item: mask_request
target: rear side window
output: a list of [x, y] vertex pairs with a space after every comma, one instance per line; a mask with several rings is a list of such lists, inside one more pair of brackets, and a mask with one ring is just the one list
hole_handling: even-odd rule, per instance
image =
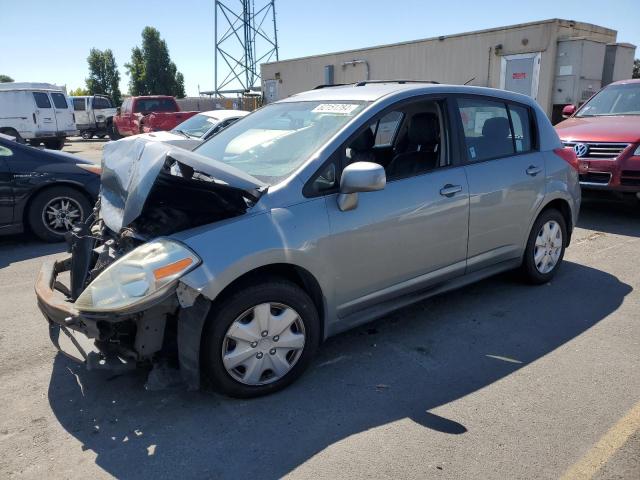
[[77, 111], [84, 111], [86, 110], [85, 103], [85, 99], [83, 98], [74, 98], [73, 101], [74, 110]]
[[527, 152], [532, 149], [532, 132], [528, 108], [492, 100], [461, 98], [457, 102], [464, 133], [467, 155], [470, 160], [475, 162]]
[[109, 100], [109, 99], [102, 97], [94, 97], [93, 100], [93, 108], [96, 109], [104, 109], [111, 108], [112, 106]]
[[68, 105], [66, 99], [64, 95], [60, 93], [51, 93], [51, 96], [53, 100], [53, 102], [56, 108], [61, 109], [67, 109]]
[[42, 92], [33, 92], [34, 100], [35, 98], [36, 106], [39, 108], [51, 108], [51, 104], [49, 98], [47, 94]]
[[11, 150], [8, 148], [1, 145], [0, 146], [0, 157], [5, 157], [12, 156], [13, 154], [12, 150]]
[[527, 108], [515, 105], [508, 104], [508, 109], [510, 114], [513, 127], [513, 136], [515, 140], [515, 148], [517, 153], [527, 152], [532, 150], [532, 138], [533, 138], [529, 113]]

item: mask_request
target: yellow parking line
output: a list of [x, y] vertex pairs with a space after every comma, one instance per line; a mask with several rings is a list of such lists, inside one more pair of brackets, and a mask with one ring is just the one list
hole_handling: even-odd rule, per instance
[[610, 429], [581, 459], [567, 470], [561, 478], [563, 480], [586, 479], [592, 478], [597, 471], [623, 446], [630, 436], [640, 429], [640, 401], [634, 405], [631, 410]]

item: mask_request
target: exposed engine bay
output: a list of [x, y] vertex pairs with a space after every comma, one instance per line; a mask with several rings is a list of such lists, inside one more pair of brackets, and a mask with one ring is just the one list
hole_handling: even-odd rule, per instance
[[[242, 215], [257, 201], [264, 188], [258, 180], [223, 164], [184, 150], [172, 150], [172, 146], [136, 139], [127, 140], [106, 144], [103, 162], [102, 185], [100, 198], [93, 212], [84, 224], [77, 225], [67, 237], [72, 257], [66, 261], [70, 279], [68, 288], [56, 280], [52, 287], [65, 294], [67, 302], [75, 302], [106, 268], [138, 247], [172, 233]], [[178, 342], [188, 344], [189, 332], [178, 333], [178, 323], [184, 323], [183, 328], [193, 327], [195, 322], [203, 323], [210, 303], [175, 282], [167, 287], [165, 294], [140, 308], [123, 312], [82, 312], [62, 326], [80, 331], [96, 342], [102, 364], [112, 354], [131, 363], [156, 362], [161, 351], [164, 358], [172, 358], [176, 364], [197, 363], [197, 352], [188, 351], [192, 346], [180, 350]], [[196, 388], [197, 380], [192, 378], [188, 383]], [[184, 322], [177, 322], [180, 315], [185, 316]]]

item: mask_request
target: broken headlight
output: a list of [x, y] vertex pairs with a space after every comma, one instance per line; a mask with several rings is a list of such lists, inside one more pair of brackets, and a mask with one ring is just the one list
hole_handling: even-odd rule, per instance
[[191, 250], [179, 243], [166, 239], [159, 239], [140, 246], [119, 259], [109, 266], [94, 279], [80, 295], [74, 304], [79, 311], [96, 311], [103, 312], [124, 310], [162, 295], [171, 284], [181, 276], [191, 270], [199, 264], [200, 260]]

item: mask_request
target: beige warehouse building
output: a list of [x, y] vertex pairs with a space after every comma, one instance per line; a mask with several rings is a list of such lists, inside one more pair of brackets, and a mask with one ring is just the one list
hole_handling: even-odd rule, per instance
[[563, 105], [581, 103], [602, 86], [614, 81], [631, 77], [636, 46], [617, 42], [617, 31], [603, 27], [569, 20], [551, 19], [542, 21], [459, 34], [294, 59], [265, 64], [261, 66], [263, 92], [268, 103], [323, 84], [337, 84], [379, 79], [433, 80], [442, 83], [475, 85], [506, 89], [526, 94], [535, 98], [550, 116], [555, 112], [556, 117]]

